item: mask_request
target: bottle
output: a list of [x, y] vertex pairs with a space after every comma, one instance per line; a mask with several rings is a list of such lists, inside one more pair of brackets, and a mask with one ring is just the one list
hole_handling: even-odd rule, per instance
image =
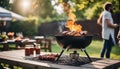
[[33, 55], [34, 55], [34, 51], [35, 49], [32, 45], [30, 48], [30, 54]]
[[31, 52], [30, 51], [30, 47], [25, 47], [25, 56], [30, 56]]
[[79, 53], [77, 53], [77, 51], [72, 52], [74, 53], [70, 53], [70, 58], [73, 59], [77, 60], [79, 57]]
[[37, 45], [35, 49], [36, 51], [36, 55], [40, 55], [40, 49], [41, 51], [40, 46]]

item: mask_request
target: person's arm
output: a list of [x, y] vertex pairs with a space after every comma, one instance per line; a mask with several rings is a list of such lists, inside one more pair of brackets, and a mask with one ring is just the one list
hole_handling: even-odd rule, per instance
[[119, 27], [118, 26], [118, 24], [114, 24], [110, 23], [110, 20], [109, 19], [105, 19], [106, 23], [107, 23], [108, 27], [115, 28]]
[[118, 40], [120, 40], [120, 34], [118, 34], [117, 37]]
[[102, 15], [103, 17], [102, 13], [101, 13], [97, 21], [97, 24], [101, 26], [102, 26]]

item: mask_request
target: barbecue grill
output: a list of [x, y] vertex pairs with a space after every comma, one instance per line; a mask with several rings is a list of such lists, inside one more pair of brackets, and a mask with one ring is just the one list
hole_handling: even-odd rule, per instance
[[70, 48], [70, 49], [74, 48], [81, 49], [84, 53], [85, 51], [85, 53], [87, 56], [90, 62], [91, 61], [92, 61], [87, 52], [85, 48], [88, 46], [89, 46], [90, 42], [91, 43], [93, 35], [88, 34], [90, 35], [86, 34], [88, 35], [77, 36], [73, 36], [63, 35], [65, 36], [61, 35], [62, 36], [58, 35], [55, 36], [58, 43], [62, 48], [62, 50], [56, 61], [58, 61], [61, 56], [66, 48]]

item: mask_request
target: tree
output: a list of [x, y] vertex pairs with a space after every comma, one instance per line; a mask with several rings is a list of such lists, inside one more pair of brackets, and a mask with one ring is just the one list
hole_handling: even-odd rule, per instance
[[9, 5], [9, 0], [0, 0], [0, 6], [4, 8], [7, 8], [8, 10], [10, 3]]
[[24, 1], [26, 0], [15, 0], [13, 4], [13, 11], [14, 11], [26, 16], [33, 15], [31, 16], [36, 16], [40, 17], [45, 18], [48, 16], [51, 16], [52, 15], [53, 7], [52, 8], [50, 0], [29, 0], [30, 4], [31, 3], [29, 7], [25, 9], [23, 8], [25, 7], [21, 7], [21, 4], [24, 4], [20, 2]]
[[114, 13], [120, 13], [120, 0], [59, 0], [59, 3], [70, 3], [70, 2], [74, 3], [74, 6], [73, 6], [76, 10], [76, 12], [74, 12], [76, 15], [78, 20], [79, 19], [83, 19], [81, 20], [86, 19], [96, 19], [99, 15], [103, 9], [102, 8], [104, 3], [108, 1], [111, 2], [112, 2], [112, 3], [116, 9], [115, 8]]
[[[56, 1], [54, 0], [29, 0], [27, 1], [31, 2], [31, 6], [30, 4], [29, 9], [27, 9], [23, 10], [24, 7], [21, 7], [21, 4], [24, 4], [20, 2], [24, 1], [26, 0], [14, 0], [13, 4], [11, 5], [13, 6], [10, 6], [9, 1], [10, 0], [0, 0], [0, 6], [4, 7], [5, 8], [9, 9], [17, 13], [23, 15], [28, 16], [30, 15], [39, 17], [44, 19], [48, 18], [52, 18], [57, 17], [59, 18], [58, 14], [56, 12], [53, 8], [54, 6], [51, 5], [51, 1]], [[91, 19], [96, 19], [99, 15], [103, 9], [102, 8], [104, 3], [108, 1], [112, 2], [115, 8], [114, 13], [120, 13], [120, 0], [58, 0], [58, 4], [57, 2], [56, 5], [63, 3], [68, 3], [72, 4], [72, 8], [74, 8], [77, 10], [73, 13], [75, 13], [78, 20]], [[11, 7], [13, 8], [11, 9], [9, 8]]]

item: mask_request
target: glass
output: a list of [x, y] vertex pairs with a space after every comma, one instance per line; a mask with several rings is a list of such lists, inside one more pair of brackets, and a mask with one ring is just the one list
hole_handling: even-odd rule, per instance
[[35, 48], [36, 54], [39, 55], [40, 53], [40, 48], [36, 47], [38, 48]]
[[25, 50], [25, 56], [29, 56], [34, 54], [34, 47], [30, 45], [26, 45]]
[[27, 47], [25, 49], [25, 56], [30, 56], [31, 52], [30, 53], [30, 49], [31, 48]]
[[33, 55], [34, 53], [35, 48], [31, 47], [30, 50], [30, 54]]

